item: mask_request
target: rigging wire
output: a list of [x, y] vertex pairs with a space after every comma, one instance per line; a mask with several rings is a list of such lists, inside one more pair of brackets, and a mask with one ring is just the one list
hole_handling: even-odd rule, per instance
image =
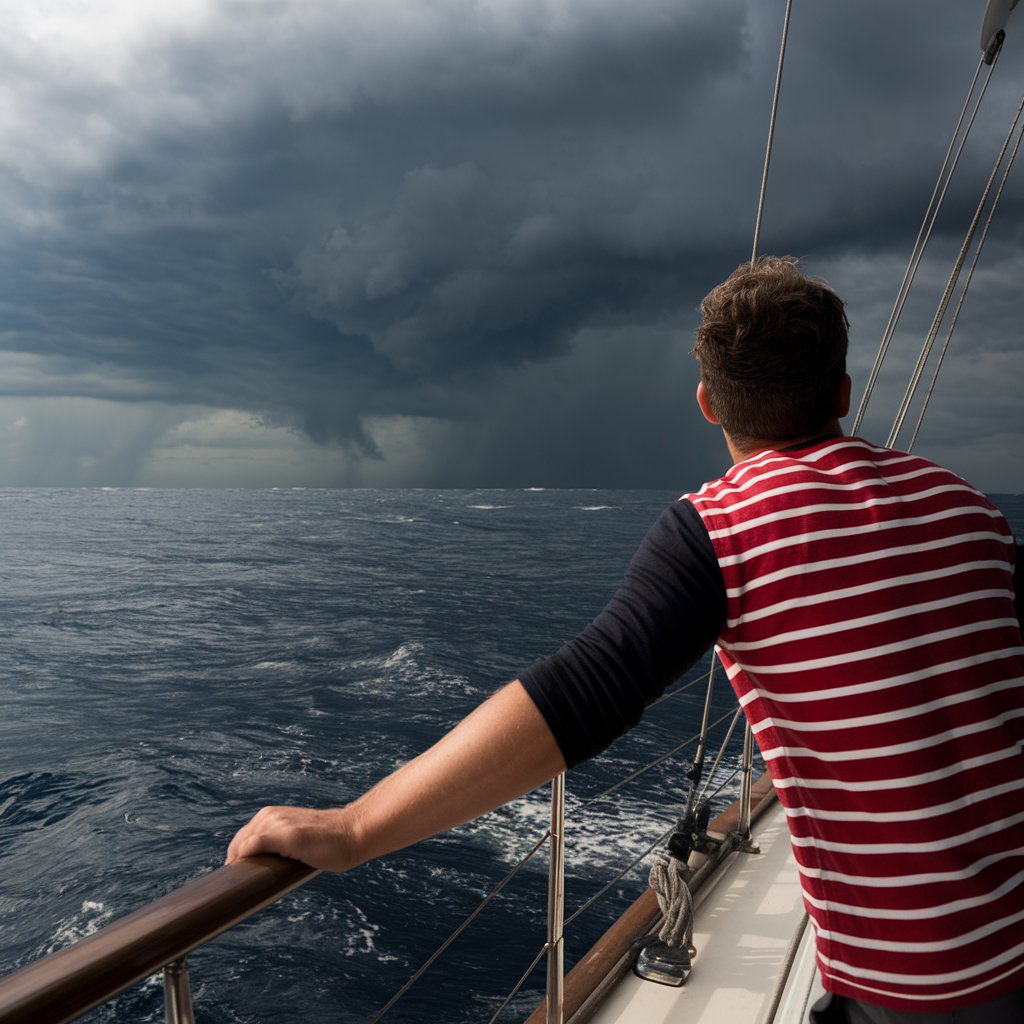
[[861, 426], [883, 362], [901, 316], [940, 210], [989, 83], [998, 51], [992, 62], [958, 148], [956, 143], [962, 127], [986, 57], [980, 59], [952, 135], [920, 228], [892, 310], [890, 315], [850, 432], [857, 436]]
[[[660, 697], [651, 702], [647, 707], [647, 711], [667, 701], [672, 700], [708, 678], [709, 673], [704, 673], [703, 675], [698, 676], [673, 690], [667, 691]], [[713, 662], [709, 672], [715, 671]]]
[[[566, 928], [603, 898], [613, 886], [619, 882], [632, 870], [660, 846], [664, 845], [674, 830], [674, 827], [666, 830], [611, 878], [608, 882], [575, 910], [564, 922]], [[714, 799], [735, 779], [741, 769], [737, 766], [707, 798]], [[525, 982], [528, 975], [529, 970], [503, 1003], [498, 1012], [487, 1024], [492, 1024], [500, 1013]], [[537, 955], [532, 964], [530, 970], [538, 964], [546, 949], [546, 945]], [[723, 749], [729, 738], [728, 734], [723, 741]]]
[[[697, 796], [695, 803], [699, 804], [705, 801], [705, 796], [723, 757], [727, 746], [732, 736], [736, 726], [742, 714], [742, 708], [737, 706], [727, 732], [719, 748], [718, 754], [713, 763], [703, 787]], [[719, 787], [719, 790], [706, 799], [712, 799], [723, 787]], [[735, 776], [735, 771], [730, 779]]]
[[[605, 790], [589, 798], [578, 806], [580, 810], [591, 804], [612, 794], [651, 769], [656, 767], [675, 756], [687, 747], [700, 740], [702, 734], [698, 733], [690, 737], [666, 753], [653, 760], [643, 767], [620, 780]], [[714, 728], [734, 713], [730, 710], [721, 716], [712, 723], [710, 728]]]
[[494, 1024], [498, 1020], [502, 1013], [528, 980], [534, 970], [548, 951], [548, 943], [545, 942], [532, 961], [492, 1016], [488, 1019], [488, 1024]]
[[[526, 864], [539, 852], [551, 836], [549, 828], [527, 851], [504, 878], [486, 895], [449, 936], [373, 1017], [369, 1024], [378, 1024], [394, 1006], [480, 914], [509, 884]], [[675, 756], [699, 740], [701, 735], [695, 734], [680, 744], [578, 805], [577, 812], [616, 792], [628, 783]], [[588, 909], [613, 885], [672, 833], [670, 828], [637, 858], [630, 863], [604, 887], [565, 921], [566, 926]], [[491, 1022], [496, 1019], [526, 981], [547, 950], [546, 943], [523, 976], [501, 1005]], [[675, 697], [708, 678], [712, 673], [705, 673], [666, 694], [652, 705]], [[721, 724], [733, 712], [728, 712], [712, 722], [711, 729]]]
[[1023, 98], [1009, 130], [1004, 140], [971, 222], [936, 312], [931, 328], [923, 345], [902, 402], [885, 446], [892, 448], [904, 424], [924, 371], [924, 367], [931, 352], [971, 244], [992, 191], [993, 185], [1005, 157], [1024, 106]]
[[712, 800], [719, 796], [744, 770], [742, 765], [738, 765], [721, 782], [707, 797], [708, 801]]
[[[1012, 168], [1024, 137], [1024, 126], [1022, 126], [1010, 155], [979, 240], [948, 331], [928, 388], [907, 451], [912, 451], [919, 433], [958, 320], [967, 293], [972, 282], [975, 271], [997, 208]], [[1010, 135], [1016, 129], [1024, 104], [1024, 98], [1022, 98]]]
[[632, 860], [599, 890], [579, 907], [565, 920], [566, 927], [587, 911], [630, 871], [638, 865], [658, 847], [664, 843], [674, 830], [670, 828], [661, 833], [650, 845]]
[[[619, 882], [658, 847], [666, 842], [674, 829], [670, 828], [657, 837], [648, 847], [635, 857], [599, 890], [572, 913], [564, 922], [566, 928], [604, 897], [611, 888]], [[522, 988], [547, 951], [547, 943], [545, 943], [536, 955], [530, 965], [489, 1020], [487, 1024], [495, 1024], [503, 1011]]]
[[391, 998], [372, 1019], [370, 1024], [377, 1024], [476, 918], [509, 884], [529, 860], [547, 841], [550, 835], [549, 829], [534, 845], [528, 854], [519, 861], [515, 866], [491, 891], [424, 963]]
[[[480, 914], [508, 885], [520, 871], [540, 850], [551, 836], [549, 828], [529, 849], [506, 876], [488, 893], [451, 934], [373, 1017], [369, 1024], [378, 1024], [394, 1006]], [[563, 923], [567, 927], [604, 897], [608, 891], [660, 845], [664, 844], [674, 830], [674, 826], [661, 834], [645, 849], [622, 868], [599, 890], [573, 912]], [[666, 753], [581, 803], [575, 810], [579, 811], [600, 800], [615, 793], [625, 785], [678, 754], [701, 739], [701, 734], [695, 734]], [[522, 987], [547, 951], [546, 942], [525, 972], [506, 997], [488, 1023], [493, 1024]], [[721, 760], [735, 726], [737, 714], [730, 710], [709, 724], [709, 732], [732, 716], [732, 721], [721, 743], [719, 751], [711, 770], [711, 778]], [[708, 672], [660, 699], [667, 699], [685, 691], [705, 679], [710, 683], [713, 672]], [[735, 777], [738, 770], [734, 770], [707, 799], [714, 799]]]
[[778, 62], [765, 156], [756, 217], [751, 260], [751, 265], [757, 260], [760, 237], [775, 130], [781, 88], [781, 84], [792, 8], [792, 0], [787, 0], [779, 58]]

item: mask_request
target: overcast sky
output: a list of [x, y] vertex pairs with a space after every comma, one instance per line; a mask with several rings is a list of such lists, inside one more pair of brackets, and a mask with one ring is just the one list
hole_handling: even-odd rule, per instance
[[[749, 255], [785, 0], [178, 0], [9, 0], [0, 16], [0, 486], [639, 486], [684, 491], [726, 468], [722, 439], [700, 419], [692, 399], [698, 376], [690, 352], [700, 296]], [[984, 0], [796, 0], [761, 250], [796, 255], [846, 297], [853, 326], [851, 368], [859, 395], [977, 60]], [[1009, 182], [917, 447], [992, 491], [1024, 491], [1021, 315], [1024, 302], [1024, 159]], [[1006, 46], [922, 271], [922, 297], [909, 305], [863, 432], [881, 441], [1024, 84], [1024, 14], [1010, 17]]]

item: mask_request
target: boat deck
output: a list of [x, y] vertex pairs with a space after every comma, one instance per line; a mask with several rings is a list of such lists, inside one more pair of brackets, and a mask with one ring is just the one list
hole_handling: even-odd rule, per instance
[[[823, 993], [813, 959], [811, 929], [803, 927], [805, 915], [783, 810], [777, 803], [758, 823], [755, 835], [761, 854], [733, 853], [698, 895], [695, 912], [694, 945], [697, 950], [691, 975], [684, 986], [677, 988], [642, 980], [630, 973], [621, 980], [592, 1019], [595, 1024], [677, 1024], [683, 1020], [688, 1024], [796, 1024], [806, 1019], [806, 1007]], [[776, 989], [792, 942], [799, 941], [801, 946], [780, 1000]]]

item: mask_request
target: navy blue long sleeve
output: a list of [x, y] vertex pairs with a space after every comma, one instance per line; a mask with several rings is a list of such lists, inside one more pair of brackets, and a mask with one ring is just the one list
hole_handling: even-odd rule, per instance
[[628, 567], [623, 582], [603, 611], [584, 631], [551, 656], [536, 662], [519, 677], [550, 728], [569, 767], [597, 754], [638, 722], [645, 708], [701, 657], [723, 629], [727, 610], [724, 584], [710, 539], [692, 504], [682, 499], [665, 510], [646, 535]]

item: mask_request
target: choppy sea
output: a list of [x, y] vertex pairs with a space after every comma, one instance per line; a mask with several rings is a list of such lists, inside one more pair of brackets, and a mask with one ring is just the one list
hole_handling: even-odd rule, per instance
[[[0, 490], [0, 603], [0, 974], [58, 949], [218, 865], [234, 830], [267, 802], [327, 806], [348, 800], [434, 740], [490, 692], [575, 633], [604, 605], [643, 534], [674, 494], [648, 491], [214, 490]], [[543, 790], [476, 823], [340, 876], [323, 876], [189, 957], [197, 1020], [204, 1022], [367, 1022], [541, 835], [548, 819], [548, 794]], [[591, 897], [670, 827], [685, 796], [687, 758], [680, 756], [606, 797], [605, 789], [695, 732], [704, 696], [697, 687], [651, 708], [642, 726], [569, 778], [567, 915]], [[383, 1019], [387, 1022], [487, 1022], [543, 943], [547, 864], [538, 857]], [[645, 885], [646, 866], [634, 867], [567, 931], [568, 960], [577, 958]], [[153, 978], [82, 1019], [106, 1024], [163, 1020], [161, 985]], [[500, 1019], [521, 1020], [541, 996], [540, 972]], [[1019, 535], [1024, 534], [1024, 496], [996, 496]], [[723, 686], [716, 700], [716, 715], [731, 706]], [[734, 766], [738, 738], [724, 761]]]

